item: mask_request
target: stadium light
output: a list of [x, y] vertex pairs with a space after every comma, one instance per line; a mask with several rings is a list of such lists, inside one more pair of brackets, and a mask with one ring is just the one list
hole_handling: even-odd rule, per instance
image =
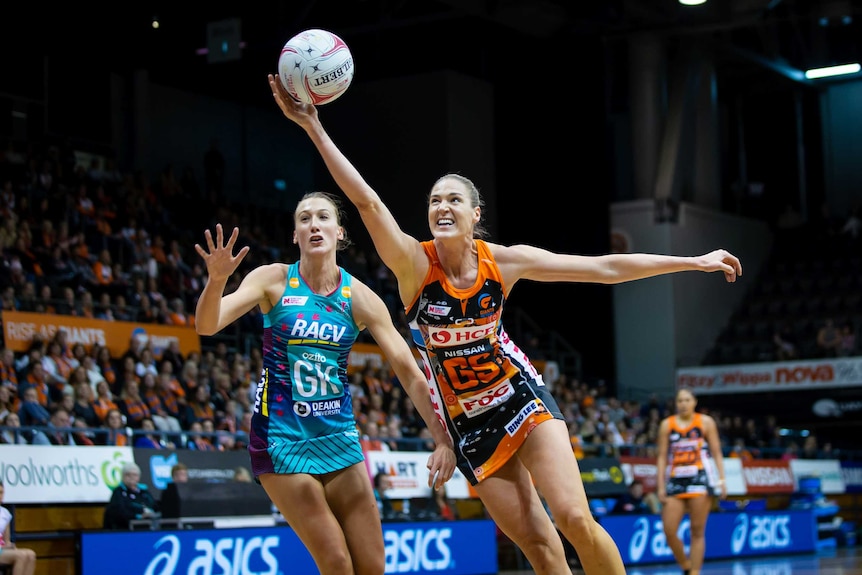
[[805, 72], [805, 77], [808, 79], [815, 79], [841, 75], [845, 75], [857, 73], [862, 69], [859, 63], [847, 64], [827, 67], [810, 69]]

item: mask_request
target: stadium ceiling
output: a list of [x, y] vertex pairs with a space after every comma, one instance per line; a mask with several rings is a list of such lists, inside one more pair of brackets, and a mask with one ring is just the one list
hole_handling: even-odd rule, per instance
[[[709, 0], [701, 6], [683, 6], [676, 0], [603, 0], [595, 2], [556, 0], [280, 0], [268, 2], [213, 0], [193, 7], [185, 3], [156, 0], [149, 3], [55, 3], [27, 2], [0, 23], [0, 43], [7, 48], [4, 58], [39, 53], [59, 54], [74, 66], [108, 65], [120, 71], [147, 68], [155, 81], [203, 91], [236, 95], [275, 67], [282, 44], [295, 33], [309, 27], [329, 28], [347, 40], [357, 60], [357, 78], [396, 76], [446, 67], [489, 78], [504, 71], [507, 50], [535, 50], [539, 58], [571, 58], [551, 51], [592, 38], [612, 47], [638, 35], [655, 35], [673, 42], [696, 41], [713, 46], [719, 73], [742, 82], [761, 80], [764, 68], [779, 72], [862, 59], [862, 0]], [[207, 46], [208, 25], [230, 19], [240, 23], [243, 46], [240, 62], [212, 65], [199, 51]], [[154, 18], [161, 22], [158, 30], [151, 28]]]

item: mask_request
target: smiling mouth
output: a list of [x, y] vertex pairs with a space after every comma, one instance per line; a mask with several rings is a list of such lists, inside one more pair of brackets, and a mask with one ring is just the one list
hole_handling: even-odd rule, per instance
[[442, 218], [438, 220], [437, 221], [437, 225], [440, 226], [445, 226], [452, 225], [454, 224], [454, 220], [450, 218]]

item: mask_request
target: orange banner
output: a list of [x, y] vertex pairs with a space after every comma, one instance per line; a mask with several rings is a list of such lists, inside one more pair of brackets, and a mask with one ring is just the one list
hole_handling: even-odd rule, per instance
[[2, 316], [3, 329], [6, 346], [17, 352], [24, 352], [28, 350], [34, 335], [39, 334], [48, 342], [59, 330], [66, 330], [70, 344], [81, 343], [89, 350], [92, 346], [98, 344], [109, 348], [113, 357], [119, 357], [128, 350], [133, 337], [149, 342], [156, 358], [160, 358], [163, 350], [173, 341], [177, 341], [184, 356], [192, 352], [201, 352], [200, 339], [194, 328], [170, 326], [158, 324], [142, 324], [130, 322], [97, 320], [61, 315], [3, 311]]

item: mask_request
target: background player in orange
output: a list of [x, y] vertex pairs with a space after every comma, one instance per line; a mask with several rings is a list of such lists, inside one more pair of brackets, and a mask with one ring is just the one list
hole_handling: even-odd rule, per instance
[[[712, 417], [695, 411], [697, 401], [692, 391], [683, 388], [677, 392], [675, 400], [676, 414], [663, 419], [659, 429], [657, 467], [657, 494], [662, 504], [662, 518], [666, 539], [675, 559], [686, 575], [699, 575], [703, 563], [705, 551], [705, 531], [707, 520], [717, 492], [723, 500], [727, 495], [722, 451], [716, 423]], [[686, 556], [683, 542], [677, 534], [679, 526], [686, 511], [690, 517], [690, 554]]]
[[[574, 547], [587, 575], [620, 575], [626, 573], [621, 554], [606, 530], [593, 518], [563, 415], [551, 393], [525, 353], [509, 337], [502, 324], [504, 304], [517, 281], [615, 283], [686, 271], [720, 272], [731, 283], [743, 272], [738, 258], [721, 249], [695, 258], [646, 254], [615, 254], [595, 257], [556, 253], [528, 245], [504, 246], [482, 240], [482, 198], [473, 182], [459, 174], [447, 174], [435, 182], [425, 205], [432, 240], [421, 241], [404, 232], [384, 202], [334, 144], [318, 119], [316, 107], [294, 102], [274, 75], [268, 75], [272, 94], [284, 114], [304, 129], [320, 153], [332, 177], [358, 210], [383, 263], [394, 273], [415, 344], [425, 362], [436, 409], [454, 441], [459, 469], [466, 475], [497, 525], [523, 552], [538, 575], [571, 574], [557, 528]], [[539, 496], [537, 487], [546, 499], [553, 523]]]

